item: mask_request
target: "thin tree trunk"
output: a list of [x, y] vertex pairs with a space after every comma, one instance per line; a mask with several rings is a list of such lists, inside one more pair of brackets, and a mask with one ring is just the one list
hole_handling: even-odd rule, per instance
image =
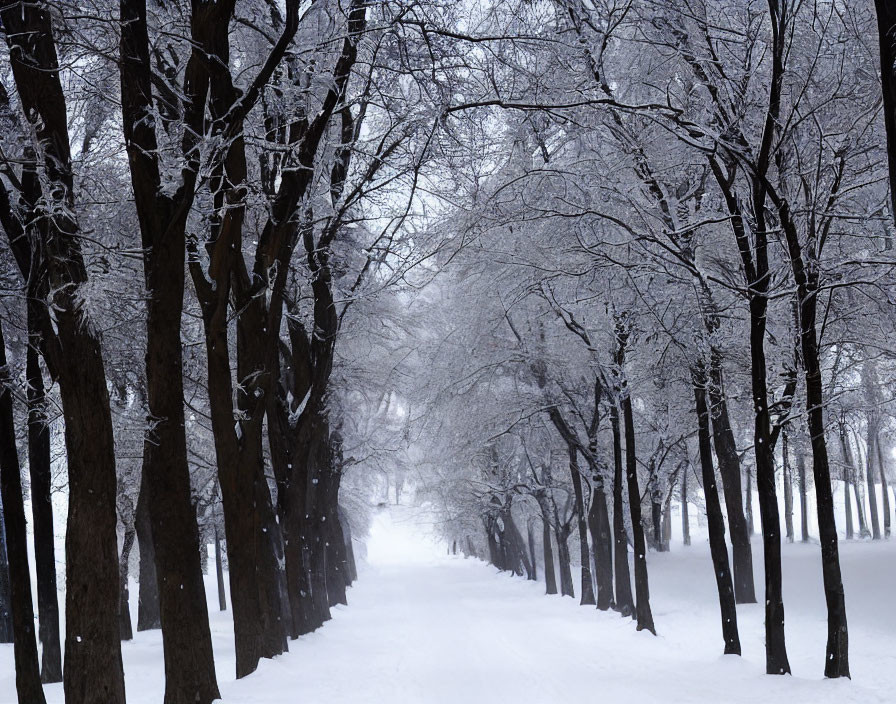
[[752, 481], [753, 475], [752, 470], [748, 467], [746, 471], [747, 478], [746, 482], [745, 501], [745, 518], [747, 526], [747, 531], [750, 536], [755, 535], [755, 529], [753, 515], [753, 511], [752, 492], [753, 494]]
[[222, 551], [221, 543], [218, 526], [215, 523], [214, 530], [215, 560], [216, 568], [217, 591], [220, 611], [227, 611], [226, 592], [224, 578]]
[[41, 680], [45, 683], [62, 682], [62, 671], [59, 614], [51, 485], [51, 454], [49, 428], [47, 423], [45, 389], [43, 377], [38, 358], [39, 334], [37, 328], [35, 302], [29, 299], [28, 308], [29, 344], [27, 350], [26, 365], [28, 412], [28, 452], [32, 507], [39, 622], [39, 637], [42, 648]]
[[[532, 581], [537, 581], [537, 568], [534, 527], [532, 518], [527, 521], [527, 537], [529, 552], [529, 556], [531, 565], [531, 569], [528, 575], [528, 579]], [[455, 542], [455, 555], [456, 553], [456, 540]]]
[[886, 465], [879, 431], [878, 433], [876, 443], [879, 472], [880, 474], [883, 505], [883, 514], [884, 532], [885, 538], [889, 538], [891, 531], [891, 513], [888, 484], [886, 476]]
[[690, 464], [684, 468], [682, 473], [681, 488], [681, 515], [682, 527], [683, 545], [687, 546], [691, 546], [691, 541], [689, 521], [688, 502], [688, 479]]
[[132, 640], [133, 634], [129, 603], [129, 563], [130, 555], [135, 539], [135, 530], [133, 526], [126, 526], [119, 564], [119, 579], [120, 587], [119, 610], [119, 623], [121, 640], [126, 641]]
[[784, 428], [781, 433], [782, 447], [782, 467], [785, 513], [786, 540], [791, 543], [794, 542], [793, 505], [792, 474], [790, 462], [788, 436], [786, 428]]
[[623, 476], [623, 470], [620, 421], [618, 408], [614, 402], [610, 408], [614, 461], [613, 500], [614, 560], [616, 607], [623, 617], [635, 615], [634, 601], [631, 589], [631, 580], [628, 559], [628, 541], [624, 519]]
[[581, 475], [578, 465], [577, 454], [577, 448], [572, 443], [568, 447], [570, 473], [574, 491], [580, 549], [581, 587], [580, 605], [592, 605], [596, 603], [590, 564], [590, 553], [588, 541], [587, 515], [585, 511]]
[[874, 462], [877, 452], [875, 445], [877, 433], [875, 428], [876, 422], [869, 417], [868, 421], [866, 453], [866, 482], [868, 489], [868, 497], [870, 508], [870, 517], [872, 536], [874, 540], [880, 540], [881, 534], [878, 508], [875, 481]]
[[737, 617], [734, 590], [725, 541], [725, 526], [718, 493], [712, 459], [709, 426], [709, 413], [706, 401], [706, 375], [701, 362], [692, 372], [698, 428], [699, 449], [706, 508], [711, 556], [718, 589], [723, 637], [725, 644], [724, 653], [740, 655], [741, 649], [737, 625]]
[[[797, 455], [797, 465], [799, 477], [799, 485], [801, 512], [801, 542], [805, 543], [809, 542], [808, 516], [808, 502], [807, 479], [804, 456], [801, 451]], [[851, 517], [851, 512], [847, 521], [849, 532], [852, 528]], [[846, 493], [848, 497], [848, 486]]]
[[562, 596], [574, 597], [574, 590], [569, 549], [568, 545], [569, 531], [567, 530], [556, 531], [557, 539], [557, 548], [560, 576], [560, 587]]
[[551, 539], [550, 521], [542, 517], [543, 531], [543, 543], [544, 565], [546, 588], [546, 594], [551, 595], [557, 594], [557, 586], [553, 553]]
[[16, 444], [11, 387], [12, 383], [7, 366], [4, 335], [0, 324], [0, 494], [2, 498], [4, 523], [7, 539], [6, 545], [10, 576], [13, 629], [16, 690], [20, 704], [43, 704], [45, 700], [41, 684], [37, 645], [34, 629], [34, 618], [32, 602], [31, 581], [26, 538], [26, 522], [19, 461]]
[[634, 422], [631, 397], [624, 371], [625, 367], [625, 356], [629, 333], [626, 321], [617, 319], [616, 326], [616, 364], [620, 380], [620, 385], [617, 396], [620, 402], [625, 428], [624, 433], [626, 453], [626, 473], [629, 496], [629, 510], [631, 516], [634, 558], [637, 630], [647, 630], [656, 635], [649, 599], [649, 589], [645, 542], [641, 514], [640, 490], [638, 482]]

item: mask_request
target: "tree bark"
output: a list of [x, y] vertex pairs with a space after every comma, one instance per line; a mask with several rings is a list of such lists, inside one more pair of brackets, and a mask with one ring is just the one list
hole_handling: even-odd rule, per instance
[[226, 592], [224, 580], [224, 576], [222, 550], [221, 542], [217, 524], [215, 524], [214, 529], [215, 560], [216, 566], [216, 572], [217, 590], [219, 605], [219, 611], [226, 611], [227, 607]]
[[70, 704], [124, 704], [124, 684], [117, 616], [118, 590], [118, 563], [116, 529], [116, 475], [113, 430], [102, 352], [96, 328], [91, 321], [81, 289], [88, 279], [75, 218], [74, 185], [66, 109], [50, 15], [45, 5], [4, 0], [0, 5], [0, 16], [10, 50], [10, 64], [24, 115], [30, 124], [34, 151], [41, 165], [40, 206], [27, 226], [40, 240], [38, 270], [42, 275], [39, 291], [46, 294], [54, 310], [55, 328], [42, 343], [58, 375], [64, 416], [69, 478], [69, 511], [66, 533], [66, 635], [64, 681], [65, 700]]
[[537, 581], [537, 564], [536, 559], [535, 536], [534, 532], [533, 519], [530, 519], [527, 523], [527, 537], [529, 552], [529, 557], [531, 565], [531, 569], [528, 575], [528, 579], [532, 581]]
[[881, 534], [875, 482], [874, 462], [877, 452], [875, 445], [877, 433], [875, 428], [877, 421], [869, 416], [868, 421], [866, 451], [866, 482], [868, 489], [868, 497], [870, 508], [870, 519], [872, 535], [873, 540], [880, 540]]
[[570, 530], [564, 530], [556, 531], [557, 541], [557, 549], [560, 577], [560, 588], [562, 596], [574, 597], [574, 590], [568, 541]]
[[41, 683], [37, 646], [34, 628], [30, 570], [28, 560], [26, 533], [26, 521], [21, 480], [21, 472], [16, 444], [11, 387], [12, 383], [7, 365], [4, 335], [0, 324], [0, 498], [2, 498], [4, 523], [7, 540], [6, 544], [10, 578], [13, 628], [16, 690], [20, 704], [43, 704], [45, 699]]
[[139, 579], [137, 632], [161, 628], [161, 618], [159, 608], [159, 596], [155, 554], [153, 548], [148, 503], [148, 486], [149, 478], [146, 461], [146, 446], [144, 443], [144, 460], [135, 518], [135, 530], [137, 538], [139, 554]]
[[51, 480], [51, 451], [46, 409], [45, 385], [38, 357], [38, 351], [40, 335], [37, 322], [36, 301], [28, 300], [28, 318], [29, 340], [26, 361], [28, 413], [28, 455], [31, 491], [39, 621], [39, 637], [42, 648], [41, 680], [45, 683], [62, 682], [62, 671], [59, 614], [56, 573]]
[[789, 453], [788, 435], [785, 427], [781, 432], [782, 448], [782, 472], [785, 512], [785, 518], [786, 540], [791, 543], [794, 542], [793, 505], [792, 474]]
[[706, 373], [701, 362], [692, 371], [696, 411], [698, 423], [698, 441], [706, 509], [711, 556], [718, 589], [724, 644], [724, 653], [740, 655], [741, 649], [737, 625], [737, 617], [734, 590], [725, 541], [725, 526], [718, 493], [712, 459], [709, 425], [709, 413], [706, 400]]
[[881, 487], [883, 502], [883, 514], [884, 532], [885, 538], [889, 538], [891, 531], [891, 514], [888, 484], [886, 476], [886, 464], [884, 460], [884, 454], [879, 431], [876, 440], [877, 456], [881, 482]]
[[126, 526], [119, 564], [119, 581], [120, 585], [119, 610], [119, 627], [121, 640], [125, 641], [132, 640], [133, 634], [129, 603], [129, 563], [130, 555], [135, 539], [135, 530], [133, 526]]
[[597, 586], [597, 608], [601, 610], [608, 610], [614, 606], [613, 583], [612, 539], [605, 493], [603, 487], [603, 477], [598, 473], [593, 478], [593, 485], [591, 502], [588, 519], [592, 540]]
[[572, 443], [568, 447], [570, 475], [574, 491], [580, 549], [581, 587], [580, 605], [596, 605], [590, 562], [590, 553], [588, 541], [587, 515], [585, 511], [581, 474], [578, 466], [577, 449]]
[[615, 574], [616, 606], [622, 616], [631, 616], [635, 614], [628, 559], [628, 540], [624, 519], [623, 470], [620, 419], [618, 407], [615, 403], [610, 406], [610, 412], [613, 441], [614, 468], [613, 497], [614, 569]]
[[11, 590], [5, 523], [2, 499], [2, 492], [0, 492], [0, 644], [8, 644], [14, 642], [12, 618], [12, 603]]
[[629, 509], [631, 518], [634, 556], [637, 630], [647, 630], [656, 635], [649, 599], [649, 588], [646, 558], [646, 551], [641, 515], [640, 491], [638, 482], [634, 423], [631, 397], [624, 371], [626, 349], [629, 333], [625, 320], [616, 319], [616, 362], [617, 372], [620, 376], [617, 398], [620, 404], [625, 428], [624, 432], [626, 453], [626, 474], [629, 496]]
[[[801, 512], [801, 542], [805, 543], [809, 542], [808, 515], [808, 504], [807, 481], [804, 456], [801, 451], [797, 455], [797, 463], [799, 478], [799, 485]], [[851, 511], [847, 520], [849, 529], [851, 530]], [[846, 493], [848, 497], [848, 485], [847, 485]]]
[[683, 545], [687, 546], [691, 546], [688, 505], [688, 479], [690, 464], [684, 468], [682, 473], [681, 488], [681, 510]]
[[551, 539], [550, 521], [542, 517], [543, 531], [543, 542], [544, 566], [546, 589], [546, 594], [551, 595], [557, 594], [557, 586], [554, 561]]
[[896, 222], [896, 172], [896, 7], [888, 0], [874, 0], [877, 14], [882, 91], [890, 188], [890, 213]]

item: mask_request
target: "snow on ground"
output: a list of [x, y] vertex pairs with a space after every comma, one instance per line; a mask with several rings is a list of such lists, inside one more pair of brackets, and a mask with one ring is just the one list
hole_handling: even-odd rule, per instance
[[[290, 643], [291, 652], [272, 661], [263, 661], [257, 673], [235, 682], [231, 625], [227, 613], [212, 612], [212, 629], [221, 691], [226, 702], [253, 704], [452, 703], [504, 702], [549, 704], [576, 700], [649, 703], [722, 702], [803, 703], [891, 702], [896, 688], [896, 616], [891, 589], [896, 580], [896, 543], [853, 542], [841, 545], [849, 621], [853, 681], [827, 681], [822, 678], [825, 627], [818, 545], [784, 545], [784, 572], [788, 646], [794, 677], [765, 676], [761, 606], [738, 607], [744, 657], [723, 656], [712, 572], [705, 542], [649, 556], [652, 602], [659, 637], [635, 632], [634, 623], [613, 613], [600, 613], [569, 598], [543, 596], [543, 585], [502, 574], [479, 560], [450, 556], [404, 508], [378, 513], [370, 535], [368, 561], [349, 596], [350, 606], [335, 608], [333, 620], [320, 631]], [[163, 683], [160, 633], [151, 631], [123, 645], [128, 701], [134, 704], [161, 702]], [[15, 701], [11, 646], [0, 646], [0, 704]], [[63, 703], [62, 685], [47, 686], [48, 703]], [[762, 584], [761, 545], [754, 541], [757, 586]], [[208, 582], [210, 604], [216, 604], [213, 581]]]

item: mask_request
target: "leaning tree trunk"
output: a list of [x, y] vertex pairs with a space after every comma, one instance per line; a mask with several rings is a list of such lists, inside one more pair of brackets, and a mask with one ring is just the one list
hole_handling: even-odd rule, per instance
[[51, 453], [44, 381], [38, 358], [39, 335], [37, 331], [35, 301], [28, 300], [29, 343], [26, 360], [28, 415], [28, 454], [31, 491], [39, 621], [39, 638], [42, 648], [41, 680], [45, 683], [62, 682], [62, 671], [55, 549], [51, 484]]
[[577, 449], [574, 444], [569, 444], [568, 448], [571, 479], [574, 491], [580, 549], [581, 573], [581, 605], [596, 605], [590, 563], [590, 552], [588, 542], [587, 516], [585, 511], [581, 475], [578, 465], [577, 456]]
[[628, 559], [628, 541], [624, 519], [623, 472], [620, 420], [618, 408], [614, 402], [610, 409], [614, 459], [613, 504], [614, 564], [616, 596], [616, 607], [622, 616], [630, 616], [635, 614]]
[[698, 442], [705, 500], [711, 556], [717, 584], [721, 614], [723, 638], [725, 643], [724, 653], [740, 655], [741, 649], [737, 625], [736, 603], [725, 538], [725, 526], [718, 493], [712, 459], [709, 426], [709, 413], [706, 401], [706, 376], [703, 363], [699, 363], [692, 372], [696, 411], [698, 422]]
[[551, 595], [558, 594], [552, 546], [550, 523], [547, 519], [542, 518], [543, 530], [543, 543], [544, 565], [546, 588], [546, 594]]
[[12, 382], [7, 364], [3, 332], [0, 326], [0, 496], [3, 506], [3, 516], [7, 539], [6, 548], [9, 568], [14, 644], [15, 678], [19, 704], [42, 704], [45, 700], [41, 683], [35, 634], [30, 572], [26, 536], [26, 522], [18, 453], [16, 445], [12, 398]]
[[751, 542], [752, 526], [751, 488], [748, 481], [745, 498], [741, 486], [741, 464], [729, 415], [722, 371], [720, 355], [713, 350], [710, 365], [709, 399], [711, 406], [712, 433], [721, 476], [732, 545], [733, 571], [736, 603], [756, 603]]

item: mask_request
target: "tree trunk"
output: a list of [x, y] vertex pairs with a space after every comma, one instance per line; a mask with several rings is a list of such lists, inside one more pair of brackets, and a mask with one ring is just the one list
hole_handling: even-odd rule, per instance
[[2, 498], [2, 492], [0, 492], [0, 644], [14, 643], [13, 636], [11, 590], [9, 567], [7, 555], [7, 545]]
[[681, 488], [681, 512], [683, 545], [687, 546], [691, 546], [688, 505], [688, 479], [690, 464], [684, 468], [682, 473]]
[[737, 617], [734, 590], [725, 541], [725, 526], [718, 493], [712, 459], [709, 426], [709, 413], [706, 401], [706, 374], [701, 363], [692, 371], [698, 428], [699, 451], [705, 499], [709, 538], [712, 561], [717, 584], [721, 614], [723, 638], [725, 643], [724, 653], [740, 655], [741, 649], [737, 625]]
[[883, 101], [890, 188], [890, 213], [896, 220], [896, 7], [888, 0], [875, 0], [879, 33], [880, 67]]
[[709, 397], [710, 402], [712, 435], [721, 477], [732, 545], [733, 575], [737, 603], [756, 603], [753, 569], [752, 550], [750, 538], [753, 532], [751, 489], [748, 481], [745, 507], [741, 484], [741, 465], [733, 432], [730, 421], [721, 363], [721, 354], [711, 349]]
[[146, 459], [146, 446], [144, 443], [144, 462], [135, 517], [135, 528], [139, 552], [139, 578], [137, 631], [157, 629], [161, 627], [157, 573], [151, 533], [151, 525], [148, 507], [148, 478]]
[[752, 470], [748, 467], [746, 471], [747, 478], [746, 482], [745, 501], [745, 518], [747, 526], [747, 531], [750, 536], [755, 535], [755, 530], [753, 516], [752, 487], [752, 481], [753, 475]]
[[43, 377], [38, 358], [39, 335], [37, 328], [35, 302], [29, 299], [28, 310], [29, 341], [26, 362], [28, 413], [28, 451], [31, 492], [39, 621], [39, 637], [42, 648], [41, 680], [45, 683], [62, 682], [62, 671], [57, 583], [51, 483], [51, 454], [49, 428], [47, 423], [45, 389]]
[[590, 553], [588, 541], [587, 515], [585, 511], [581, 475], [578, 465], [576, 445], [568, 444], [568, 450], [571, 479], [574, 491], [580, 549], [581, 575], [581, 605], [596, 605], [590, 562]]
[[868, 422], [866, 452], [866, 480], [870, 510], [870, 516], [871, 528], [873, 540], [880, 540], [881, 534], [877, 500], [875, 482], [874, 462], [877, 452], [875, 445], [876, 437], [877, 433], [875, 428], [876, 422], [869, 417]]
[[853, 538], [853, 527], [851, 501], [849, 494], [850, 486], [852, 489], [856, 504], [856, 515], [858, 520], [860, 537], [864, 538], [869, 535], [865, 522], [865, 518], [863, 502], [858, 489], [859, 477], [845, 423], [842, 418], [839, 423], [839, 435], [844, 464], [846, 499], [845, 504], [848, 510], [847, 529], [847, 538]]
[[129, 603], [129, 558], [135, 539], [135, 531], [133, 526], [126, 526], [119, 564], [119, 579], [120, 587], [119, 610], [119, 623], [121, 640], [126, 641], [132, 640], [133, 634]]
[[546, 594], [551, 595], [557, 594], [557, 586], [551, 538], [550, 522], [546, 519], [542, 517], [543, 531], [543, 543], [544, 565], [546, 588]]
[[16, 444], [11, 387], [12, 383], [7, 365], [4, 335], [0, 325], [0, 496], [3, 506], [3, 516], [7, 539], [7, 553], [10, 577], [13, 629], [16, 690], [20, 704], [43, 704], [45, 700], [41, 684], [37, 645], [35, 636], [30, 573], [26, 536], [26, 522], [19, 461]]
[[[529, 552], [529, 557], [531, 566], [531, 570], [528, 574], [528, 579], [532, 581], [537, 581], [537, 568], [535, 542], [535, 538], [533, 520], [531, 519], [527, 521], [527, 537]], [[455, 549], [456, 547], [456, 540], [455, 542]]]
[[[351, 524], [341, 507], [338, 507], [338, 515], [342, 528], [345, 544], [345, 550], [347, 569], [347, 586], [351, 586], [358, 577], [357, 570], [352, 541]], [[471, 545], [470, 537], [467, 537], [467, 547], [469, 551]]]
[[610, 407], [611, 424], [613, 440], [614, 469], [613, 494], [614, 573], [615, 571], [616, 607], [623, 617], [635, 615], [634, 602], [631, 587], [631, 581], [628, 558], [628, 541], [624, 519], [623, 476], [623, 470], [620, 421], [618, 408], [615, 403]]
[[646, 551], [641, 513], [641, 498], [638, 480], [634, 423], [631, 397], [624, 371], [625, 367], [625, 356], [629, 333], [627, 321], [617, 318], [616, 325], [616, 368], [620, 378], [617, 397], [623, 415], [626, 456], [626, 474], [629, 498], [629, 509], [631, 518], [634, 558], [637, 630], [647, 630], [656, 635], [649, 600], [649, 590]]
[[41, 162], [39, 205], [27, 227], [38, 238], [36, 270], [42, 272], [41, 288], [53, 309], [55, 326], [43, 341], [45, 355], [49, 355], [58, 377], [64, 418], [69, 480], [69, 512], [66, 530], [66, 622], [64, 692], [68, 704], [123, 704], [125, 697], [117, 614], [118, 592], [118, 564], [116, 526], [116, 472], [113, 429], [101, 346], [96, 327], [91, 322], [82, 288], [89, 280], [78, 236], [67, 111], [50, 15], [46, 5], [4, 0], [0, 5], [0, 19], [10, 51], [9, 61], [24, 115], [30, 124], [34, 149]]
[[560, 587], [562, 596], [574, 597], [574, 590], [569, 549], [568, 544], [569, 530], [561, 530], [555, 532], [557, 536], [557, 548], [560, 577]]
[[597, 586], [597, 608], [601, 610], [607, 610], [614, 606], [613, 587], [613, 580], [612, 541], [606, 498], [603, 488], [603, 477], [597, 473], [593, 478], [593, 487], [591, 503], [588, 519], [592, 540]]
[[216, 568], [217, 591], [220, 611], [227, 611], [226, 591], [224, 580], [224, 576], [222, 552], [221, 542], [217, 524], [215, 524], [214, 529], [215, 560]]
[[793, 505], [792, 474], [790, 462], [788, 436], [786, 428], [784, 428], [781, 433], [782, 447], [782, 467], [785, 513], [785, 518], [786, 538], [789, 543], [794, 543]]
[[886, 464], [884, 460], [884, 454], [881, 441], [880, 434], [878, 433], [876, 441], [878, 464], [881, 482], [881, 487], [883, 503], [883, 512], [884, 534], [886, 538], [890, 538], [891, 528], [891, 514], [888, 484], [886, 476]]
[[[808, 515], [808, 504], [807, 481], [804, 456], [801, 451], [797, 455], [797, 463], [799, 478], [799, 485], [801, 512], [801, 542], [809, 543]], [[851, 511], [849, 511], [847, 520], [848, 528], [851, 532], [852, 525], [851, 520]], [[847, 484], [846, 494], [848, 498], [848, 486]], [[847, 503], [847, 510], [849, 508]]]

